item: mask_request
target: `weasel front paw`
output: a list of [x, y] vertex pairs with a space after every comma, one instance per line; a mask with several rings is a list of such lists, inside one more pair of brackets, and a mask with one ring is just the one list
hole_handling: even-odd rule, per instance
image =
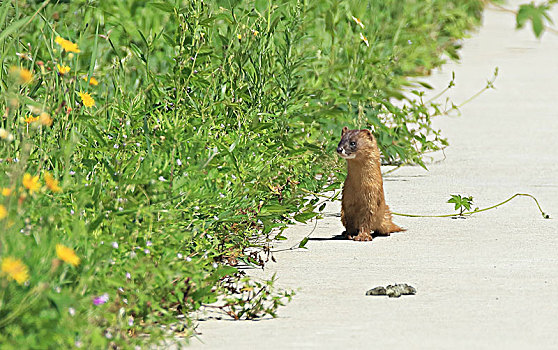
[[349, 239], [351, 239], [355, 241], [372, 241], [373, 238], [370, 233], [366, 232], [360, 232], [358, 235], [354, 236], [349, 236]]

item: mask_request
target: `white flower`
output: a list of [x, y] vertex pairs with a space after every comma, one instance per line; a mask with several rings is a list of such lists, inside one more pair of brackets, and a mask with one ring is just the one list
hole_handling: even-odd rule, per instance
[[366, 44], [367, 47], [369, 47], [369, 43], [367, 38], [361, 33], [360, 32], [360, 37], [362, 41]]
[[218, 264], [216, 263], [214, 263], [212, 264], [213, 268], [217, 268], [218, 266]]
[[72, 307], [71, 306], [68, 310], [69, 314], [72, 316], [76, 315], [75, 314], [75, 309]]
[[112, 247], [115, 249], [117, 249], [119, 246], [117, 242], [112, 242]]
[[364, 29], [364, 26], [362, 22], [357, 18], [353, 16], [351, 16], [353, 20], [358, 25], [363, 29]]
[[147, 245], [148, 247], [153, 245], [151, 241], [148, 240], [146, 243], [146, 247]]
[[164, 181], [162, 182], [167, 181], [163, 176], [162, 176], [161, 175], [158, 179], [160, 180], [158, 181]]
[[177, 165], [180, 166], [182, 165], [182, 161], [180, 159], [176, 159]]
[[144, 249], [144, 253], [146, 254], [150, 254], [150, 250], [148, 249]]
[[131, 279], [131, 275], [128, 271], [125, 276], [126, 276], [127, 279]]
[[186, 257], [186, 259], [184, 259], [188, 262], [191, 262], [192, 261], [191, 257]]
[[182, 259], [183, 257], [184, 256], [180, 253], [178, 253], [177, 256], [177, 258]]

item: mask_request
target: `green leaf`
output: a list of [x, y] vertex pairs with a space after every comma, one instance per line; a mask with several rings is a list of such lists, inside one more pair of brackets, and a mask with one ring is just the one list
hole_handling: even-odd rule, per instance
[[150, 5], [156, 8], [165, 12], [171, 13], [174, 12], [174, 8], [171, 4], [164, 2], [154, 2], [150, 3]]
[[330, 33], [332, 36], [334, 32], [333, 19], [333, 14], [331, 10], [329, 10], [326, 12], [325, 23], [325, 27], [326, 31], [330, 32]]
[[431, 90], [434, 88], [429, 84], [427, 83], [422, 81], [418, 81], [418, 85], [419, 84], [424, 87]]
[[295, 215], [294, 218], [295, 220], [301, 223], [305, 223], [310, 219], [318, 215], [318, 213], [312, 212], [305, 212]]
[[517, 13], [516, 18], [516, 29], [518, 29], [522, 28], [529, 17], [529, 13], [532, 6], [530, 5], [522, 4], [524, 5], [521, 5]]
[[256, 10], [261, 14], [263, 14], [266, 10], [268, 6], [268, 0], [256, 0], [254, 5]]
[[211, 275], [213, 278], [220, 279], [225, 276], [233, 275], [238, 272], [238, 269], [235, 268], [230, 266], [221, 266], [215, 270]]
[[544, 26], [542, 16], [538, 13], [534, 15], [531, 20], [532, 22], [532, 27], [536, 37], [539, 39], [544, 29]]
[[0, 42], [9, 35], [18, 30], [26, 23], [31, 19], [31, 16], [28, 16], [13, 22], [0, 33]]
[[299, 242], [298, 248], [301, 248], [308, 249], [305, 247], [309, 239], [309, 237], [304, 237], [300, 243]]

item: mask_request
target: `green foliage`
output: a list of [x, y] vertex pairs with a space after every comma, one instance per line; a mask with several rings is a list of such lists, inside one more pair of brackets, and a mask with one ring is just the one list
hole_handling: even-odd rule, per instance
[[545, 29], [545, 22], [553, 23], [552, 19], [549, 14], [549, 11], [552, 7], [557, 1], [555, 0], [551, 0], [546, 2], [538, 4], [538, 5], [533, 2], [528, 4], [524, 4], [520, 5], [516, 15], [516, 28], [523, 28], [527, 21], [531, 21], [533, 31], [536, 37], [540, 38]]
[[451, 198], [446, 202], [455, 204], [455, 211], [459, 210], [459, 215], [462, 216], [465, 210], [470, 211], [473, 204], [473, 197], [471, 196], [467, 197], [463, 197], [460, 195], [451, 195]]
[[[25, 2], [13, 0], [0, 3], [0, 109], [3, 114], [0, 127], [0, 260], [3, 265], [0, 280], [0, 342], [5, 348], [42, 347], [127, 348], [147, 341], [138, 335], [149, 334], [152, 342], [164, 337], [160, 324], [177, 323], [177, 316], [186, 316], [182, 329], [191, 330], [190, 312], [224, 299], [223, 309], [236, 319], [269, 316], [292, 297], [292, 292], [273, 289], [273, 281], [256, 281], [241, 275], [235, 265], [262, 266], [271, 240], [285, 238], [281, 233], [288, 223], [308, 221], [324, 208], [316, 193], [339, 188], [343, 165], [333, 155], [341, 126], [374, 127], [386, 163], [421, 163], [424, 153], [444, 147], [447, 143], [431, 125], [431, 118], [439, 112], [436, 105], [423, 102], [421, 92], [410, 92], [416, 99], [404, 96], [402, 90], [411, 87], [408, 77], [425, 74], [442, 62], [442, 52], [456, 59], [459, 40], [480, 19], [481, 0], [412, 2], [307, 1], [109, 1]], [[59, 244], [71, 249], [80, 262], [56, 251]]]

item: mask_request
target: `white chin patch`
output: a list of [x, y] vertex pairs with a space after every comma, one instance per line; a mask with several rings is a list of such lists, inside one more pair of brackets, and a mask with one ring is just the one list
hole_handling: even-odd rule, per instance
[[345, 159], [353, 159], [357, 156], [354, 154], [348, 155], [343, 152], [344, 153], [339, 153], [340, 156]]

